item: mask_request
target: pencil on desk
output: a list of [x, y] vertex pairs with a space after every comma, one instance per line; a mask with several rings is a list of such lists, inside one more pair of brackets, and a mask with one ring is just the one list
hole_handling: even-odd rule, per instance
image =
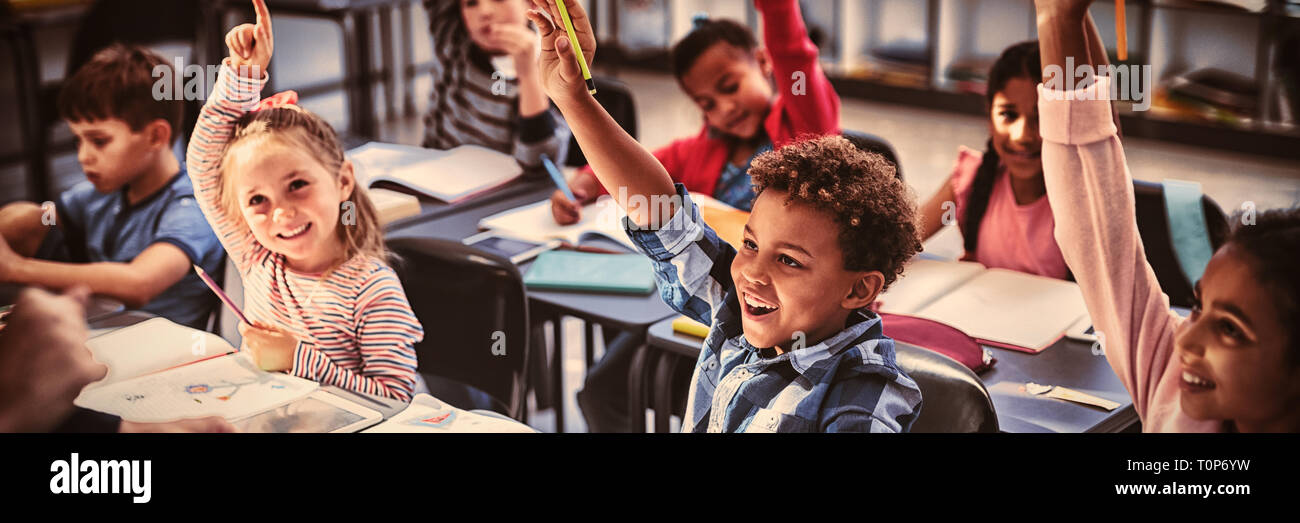
[[1119, 61], [1127, 61], [1128, 57], [1127, 46], [1126, 18], [1125, 5], [1124, 0], [1115, 0], [1115, 11], [1117, 38], [1117, 55]]

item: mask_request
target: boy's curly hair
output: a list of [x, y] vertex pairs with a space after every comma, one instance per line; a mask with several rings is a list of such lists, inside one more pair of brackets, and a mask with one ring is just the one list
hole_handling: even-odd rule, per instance
[[803, 139], [759, 156], [753, 160], [749, 173], [756, 193], [771, 189], [788, 192], [787, 201], [801, 201], [830, 214], [839, 227], [839, 242], [844, 254], [844, 268], [851, 271], [880, 271], [884, 276], [884, 291], [902, 273], [904, 265], [921, 247], [914, 198], [907, 186], [896, 177], [894, 165], [879, 154], [862, 151], [842, 136], [829, 136]]

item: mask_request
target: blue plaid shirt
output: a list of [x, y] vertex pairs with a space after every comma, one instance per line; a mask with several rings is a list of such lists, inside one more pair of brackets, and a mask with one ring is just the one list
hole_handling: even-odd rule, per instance
[[711, 327], [693, 374], [682, 432], [902, 432], [908, 430], [921, 409], [921, 393], [916, 383], [896, 366], [892, 340], [883, 335], [880, 317], [865, 309], [851, 313], [844, 330], [812, 346], [765, 358], [743, 336], [739, 299], [729, 269], [737, 250], [722, 240], [700, 218], [699, 211], [681, 183], [676, 187], [684, 205], [660, 230], [640, 230], [628, 220], [624, 224], [632, 241], [655, 262], [655, 272], [662, 298], [677, 311]]

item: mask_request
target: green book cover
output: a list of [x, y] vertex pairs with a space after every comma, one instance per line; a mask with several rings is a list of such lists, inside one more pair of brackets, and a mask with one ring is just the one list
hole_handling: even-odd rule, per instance
[[655, 289], [652, 261], [640, 254], [604, 254], [569, 251], [548, 251], [540, 254], [528, 269], [523, 281], [529, 289], [542, 290], [566, 290], [638, 294], [647, 294]]

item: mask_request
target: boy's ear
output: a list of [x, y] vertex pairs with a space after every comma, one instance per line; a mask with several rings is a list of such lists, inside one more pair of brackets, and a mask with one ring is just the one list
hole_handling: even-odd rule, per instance
[[862, 308], [874, 303], [884, 285], [883, 273], [879, 271], [860, 272], [853, 282], [849, 292], [841, 301], [842, 308], [849, 310], [854, 310]]
[[144, 131], [146, 138], [151, 146], [160, 146], [164, 148], [170, 148], [173, 131], [169, 122], [163, 119], [155, 119], [146, 125]]
[[350, 199], [356, 186], [354, 167], [350, 160], [345, 160], [340, 169], [338, 178], [339, 188], [342, 197], [340, 202]]

